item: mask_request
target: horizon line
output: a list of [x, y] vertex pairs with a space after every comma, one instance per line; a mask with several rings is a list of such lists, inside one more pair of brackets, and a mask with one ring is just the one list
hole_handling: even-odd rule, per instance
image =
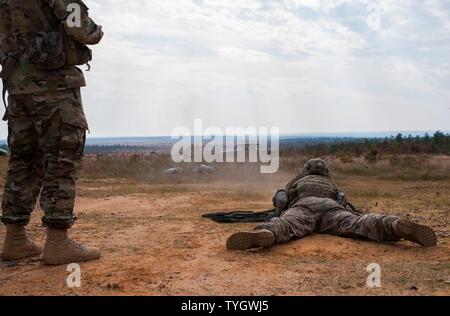
[[[404, 136], [415, 134], [430, 134], [430, 136], [437, 132], [441, 132], [445, 134], [450, 134], [450, 130], [442, 130], [439, 129], [435, 130], [408, 130], [386, 131], [364, 131], [342, 132], [301, 132], [283, 133], [278, 136], [283, 137], [308, 137], [326, 138], [341, 135], [335, 138], [377, 138], [375, 135], [377, 134], [381, 134], [393, 136], [400, 134]], [[171, 135], [167, 135], [129, 136], [95, 136], [91, 137], [87, 134], [87, 139], [108, 139], [119, 138], [123, 139], [142, 138], [171, 138]], [[358, 134], [375, 134], [373, 136], [357, 137], [349, 135], [356, 135]], [[244, 134], [240, 135], [226, 135], [220, 135], [225, 137], [238, 136], [257, 136]], [[191, 137], [208, 136], [216, 136], [214, 135], [191, 135]], [[0, 142], [6, 142], [6, 138], [0, 138]]]
[[[438, 129], [436, 130], [410, 130], [376, 131], [366, 131], [344, 132], [303, 132], [281, 133], [279, 137], [296, 136], [311, 136], [334, 135], [343, 135], [366, 134], [391, 134], [394, 136], [400, 133], [406, 136], [409, 134], [425, 134], [427, 133], [431, 135], [437, 132], [441, 132], [445, 134], [450, 134], [450, 130], [442, 130]], [[86, 137], [91, 139], [100, 138], [171, 138], [171, 135], [163, 135], [151, 135], [143, 136], [145, 135], [125, 136], [100, 136]], [[206, 136], [212, 136], [207, 134], [204, 135], [192, 134], [191, 137]], [[247, 134], [233, 135], [228, 135], [224, 134], [223, 136], [248, 136]], [[254, 136], [253, 134], [249, 136]]]

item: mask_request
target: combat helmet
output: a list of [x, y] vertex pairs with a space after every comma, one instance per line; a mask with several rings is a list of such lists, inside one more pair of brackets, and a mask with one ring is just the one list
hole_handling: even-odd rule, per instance
[[306, 175], [319, 175], [323, 176], [330, 177], [330, 171], [327, 164], [325, 160], [319, 158], [315, 158], [310, 160], [305, 163], [303, 170], [303, 174]]

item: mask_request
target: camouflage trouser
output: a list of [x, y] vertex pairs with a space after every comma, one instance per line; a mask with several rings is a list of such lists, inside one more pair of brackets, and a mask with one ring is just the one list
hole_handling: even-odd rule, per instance
[[301, 200], [296, 203], [278, 218], [273, 218], [270, 221], [256, 227], [256, 229], [267, 229], [273, 232], [278, 243], [282, 243], [296, 238], [300, 238], [313, 233], [329, 234], [334, 235], [351, 238], [362, 238], [378, 242], [387, 241], [399, 241], [393, 231], [393, 223], [399, 219], [398, 217], [378, 214], [357, 214], [349, 211], [341, 206], [333, 199], [309, 197]]
[[40, 192], [40, 204], [45, 214], [43, 218], [44, 225], [57, 228], [68, 228], [76, 221], [73, 213], [75, 194], [75, 182], [81, 168], [87, 125], [84, 113], [79, 89], [24, 95], [14, 95], [9, 97], [8, 120], [8, 142], [11, 153], [2, 204], [2, 223], [24, 225], [29, 223], [30, 217]]

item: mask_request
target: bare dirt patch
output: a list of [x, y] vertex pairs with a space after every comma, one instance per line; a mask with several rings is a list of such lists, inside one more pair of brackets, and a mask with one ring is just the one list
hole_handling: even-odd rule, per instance
[[[244, 252], [230, 252], [225, 249], [225, 240], [233, 231], [252, 228], [252, 224], [237, 224], [223, 225], [201, 218], [202, 213], [234, 209], [253, 210], [269, 208], [273, 190], [286, 180], [286, 173], [263, 181], [242, 179], [242, 183], [235, 181], [215, 179], [203, 184], [199, 181], [188, 183], [149, 183], [127, 179], [82, 179], [80, 183], [76, 208], [79, 219], [71, 233], [74, 238], [101, 248], [103, 252], [101, 260], [82, 264], [82, 288], [70, 289], [66, 287], [67, 267], [46, 267], [38, 258], [15, 263], [0, 262], [0, 295], [351, 295], [450, 295], [450, 236], [449, 232], [450, 206], [450, 181], [406, 181], [384, 180], [368, 176], [354, 176], [338, 177], [337, 182], [355, 203], [370, 211], [401, 214], [434, 227], [439, 236], [439, 247], [426, 249], [405, 241], [394, 244], [379, 244], [324, 235], [315, 235], [267, 250]], [[367, 265], [374, 262], [380, 264], [382, 271], [382, 287], [378, 289], [366, 288]], [[40, 227], [41, 210], [36, 209], [29, 227], [31, 235], [41, 244], [44, 240], [44, 228]], [[0, 237], [6, 230], [1, 226]]]

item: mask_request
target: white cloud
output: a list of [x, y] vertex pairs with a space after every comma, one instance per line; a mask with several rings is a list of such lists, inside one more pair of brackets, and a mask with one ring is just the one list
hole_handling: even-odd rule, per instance
[[366, 25], [368, 0], [245, 0], [241, 1], [219, 0], [90, 0], [89, 4], [93, 18], [103, 25], [106, 35], [100, 46], [94, 48], [93, 70], [88, 74], [88, 88], [83, 90], [92, 136], [125, 135], [168, 135], [175, 126], [190, 126], [195, 118], [202, 117], [207, 125], [230, 126], [280, 126], [282, 132], [300, 132], [414, 129], [444, 129], [450, 126], [449, 106], [450, 94], [450, 68], [447, 57], [450, 53], [449, 2], [440, 0], [428, 0], [421, 2], [414, 0], [376, 0], [382, 7], [382, 27], [377, 33]]
[[266, 62], [270, 61], [270, 55], [266, 53], [254, 50], [248, 49], [244, 49], [233, 47], [222, 47], [217, 50], [220, 56], [227, 58], [236, 60], [242, 62]]

